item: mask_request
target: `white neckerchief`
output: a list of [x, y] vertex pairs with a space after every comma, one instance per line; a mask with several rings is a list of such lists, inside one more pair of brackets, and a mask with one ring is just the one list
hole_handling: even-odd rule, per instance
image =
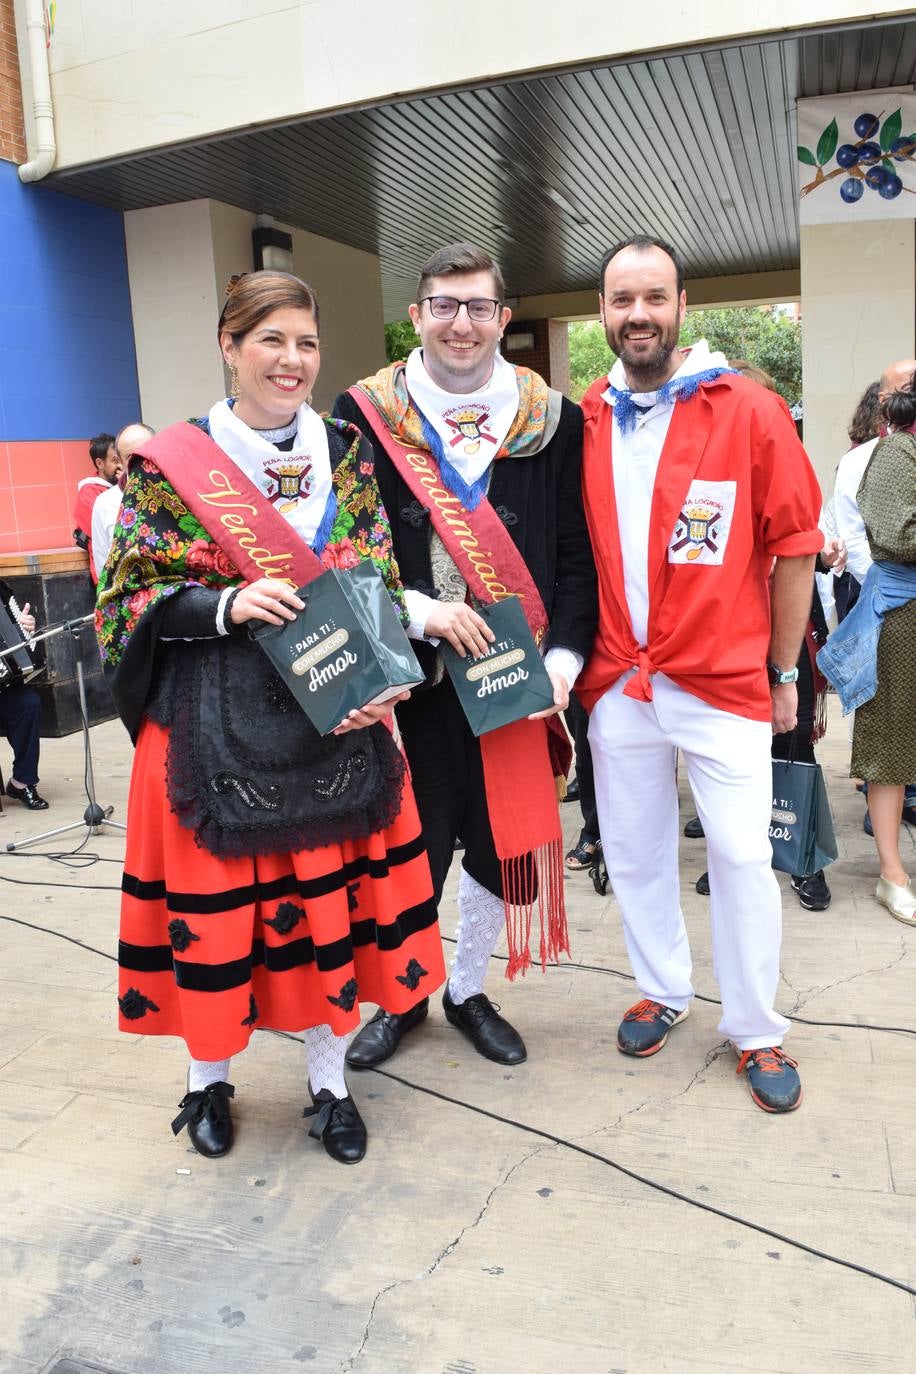
[[210, 436], [214, 441], [236, 464], [310, 546], [324, 517], [332, 487], [328, 437], [324, 421], [306, 402], [300, 406], [296, 415], [296, 436], [291, 452], [280, 451], [264, 437], [240, 420], [226, 399], [214, 404], [209, 413]]
[[482, 476], [498, 453], [518, 412], [519, 396], [516, 370], [497, 352], [491, 377], [483, 387], [470, 393], [454, 393], [443, 390], [429, 376], [422, 359], [422, 349], [416, 348], [409, 354], [405, 373], [407, 386], [413, 403], [438, 434], [449, 462], [454, 466], [467, 485], [472, 486]]

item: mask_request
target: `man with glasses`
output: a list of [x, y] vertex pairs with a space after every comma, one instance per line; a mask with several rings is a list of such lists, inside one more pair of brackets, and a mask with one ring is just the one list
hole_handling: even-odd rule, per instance
[[[509, 975], [528, 963], [527, 932], [533, 905], [540, 904], [544, 955], [566, 947], [562, 892], [562, 847], [554, 779], [568, 765], [569, 747], [557, 720], [590, 647], [596, 620], [595, 574], [580, 495], [581, 419], [578, 409], [528, 369], [510, 365], [498, 349], [510, 317], [500, 268], [489, 255], [467, 243], [442, 248], [424, 265], [410, 315], [421, 343], [407, 358], [360, 382], [336, 401], [333, 414], [359, 426], [375, 447], [377, 478], [392, 526], [415, 646], [427, 680], [398, 711], [438, 901], [458, 842], [464, 850], [459, 881], [457, 949], [442, 1003], [447, 1020], [466, 1035], [480, 1054], [501, 1064], [520, 1064], [527, 1056], [523, 1039], [482, 992], [486, 967], [508, 916], [510, 922]], [[494, 636], [474, 607], [509, 594], [520, 594], [529, 623], [544, 630], [545, 664], [554, 686], [554, 708], [540, 716], [476, 737], [471, 733], [435, 646], [444, 639], [462, 656], [486, 653]], [[346, 1059], [356, 1069], [381, 1064], [428, 1014], [426, 1001], [401, 1017], [380, 1009], [353, 1041]]]

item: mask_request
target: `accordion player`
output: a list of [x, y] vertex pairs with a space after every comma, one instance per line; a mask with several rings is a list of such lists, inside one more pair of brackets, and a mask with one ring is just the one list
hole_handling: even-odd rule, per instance
[[5, 789], [5, 796], [18, 801], [29, 810], [45, 810], [49, 803], [37, 792], [40, 737], [41, 703], [37, 692], [25, 683], [37, 671], [27, 643], [35, 628], [34, 617], [28, 612], [28, 604], [21, 610], [8, 585], [0, 580], [0, 640], [5, 641], [0, 647], [13, 648], [14, 652], [0, 657], [0, 731], [5, 734], [13, 750], [13, 769]]
[[[0, 692], [15, 684], [27, 682], [38, 670], [29, 647], [30, 634], [34, 629], [33, 617], [23, 612], [7, 583], [0, 582]], [[23, 621], [32, 629], [27, 633], [23, 628]]]

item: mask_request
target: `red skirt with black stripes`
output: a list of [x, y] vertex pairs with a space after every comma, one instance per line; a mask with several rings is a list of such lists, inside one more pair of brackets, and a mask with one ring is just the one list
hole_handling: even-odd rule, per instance
[[390, 827], [366, 838], [306, 851], [229, 859], [216, 857], [196, 845], [192, 832], [178, 824], [165, 792], [167, 730], [146, 719], [139, 733], [130, 788], [119, 950], [119, 1026], [125, 1032], [182, 1036], [195, 1059], [221, 1060], [244, 1049], [256, 1028], [298, 1031], [326, 1023], [339, 1035], [358, 1026], [360, 1000], [399, 1014], [407, 1011], [443, 983], [445, 972], [430, 874], [412, 790], [405, 781], [400, 813]]

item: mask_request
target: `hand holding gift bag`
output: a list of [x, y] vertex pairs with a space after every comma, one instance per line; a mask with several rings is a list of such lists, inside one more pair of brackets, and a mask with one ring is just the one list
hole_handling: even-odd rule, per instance
[[330, 734], [351, 711], [392, 698], [423, 681], [423, 674], [381, 578], [370, 563], [364, 562], [349, 570], [330, 569], [296, 592], [306, 605], [295, 619], [278, 626], [253, 621], [249, 633], [274, 664], [284, 682], [321, 735]]
[[488, 652], [480, 657], [461, 656], [448, 643], [439, 644], [444, 663], [473, 734], [477, 737], [551, 707], [554, 703], [554, 689], [517, 597], [512, 596], [489, 605], [479, 605], [476, 610], [496, 636]]

